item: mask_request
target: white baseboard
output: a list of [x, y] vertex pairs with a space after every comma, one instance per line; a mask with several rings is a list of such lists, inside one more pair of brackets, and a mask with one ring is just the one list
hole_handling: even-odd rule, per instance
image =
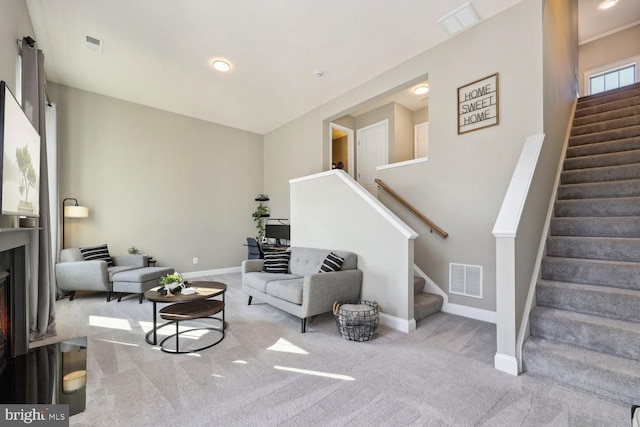
[[496, 353], [494, 357], [494, 367], [498, 370], [516, 376], [519, 374], [518, 369], [518, 362], [515, 357], [500, 353]]
[[218, 269], [182, 273], [183, 279], [189, 279], [198, 278], [204, 276], [235, 273], [241, 272], [241, 267], [239, 266], [237, 267], [233, 267]]
[[402, 332], [407, 333], [414, 331], [416, 328], [416, 323], [415, 319], [406, 320], [389, 315], [385, 313], [380, 313], [380, 319], [379, 317], [380, 324], [384, 325]]
[[496, 324], [497, 320], [496, 316], [496, 312], [460, 305], [459, 304], [445, 303], [443, 306], [442, 311], [444, 312], [461, 316], [491, 323]]

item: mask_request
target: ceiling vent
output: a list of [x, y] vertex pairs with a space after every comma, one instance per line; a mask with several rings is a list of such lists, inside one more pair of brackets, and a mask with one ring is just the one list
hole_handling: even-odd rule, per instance
[[468, 2], [462, 6], [437, 21], [443, 28], [449, 36], [453, 36], [479, 23], [480, 19], [470, 2]]
[[103, 41], [100, 39], [90, 36], [86, 35], [86, 46], [90, 49], [95, 52], [102, 53], [103, 49]]

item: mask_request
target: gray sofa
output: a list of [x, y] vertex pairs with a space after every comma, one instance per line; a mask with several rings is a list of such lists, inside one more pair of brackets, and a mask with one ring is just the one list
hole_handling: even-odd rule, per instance
[[[140, 303], [142, 300], [142, 294], [145, 290], [143, 284], [152, 283], [151, 274], [155, 281], [153, 285], [157, 285], [157, 279], [166, 274], [173, 273], [173, 269], [154, 267], [148, 267], [148, 256], [134, 255], [111, 256], [114, 266], [108, 267], [106, 261], [100, 260], [85, 261], [79, 248], [70, 248], [61, 250], [60, 261], [55, 267], [57, 285], [60, 290], [70, 293], [70, 299], [73, 299], [76, 291], [107, 291], [107, 301], [110, 301], [115, 279], [118, 284], [122, 285], [122, 289], [114, 290], [121, 292], [135, 292], [140, 293]], [[136, 270], [135, 277], [123, 276], [118, 281], [118, 273], [133, 271]], [[139, 282], [137, 287], [130, 289], [125, 286], [134, 281]]]
[[[291, 255], [287, 273], [272, 273], [263, 271], [264, 260], [251, 259], [242, 262], [242, 280], [243, 288], [249, 297], [248, 304], [250, 305], [253, 297], [291, 314], [301, 319], [301, 332], [305, 332], [307, 318], [323, 313], [331, 311], [335, 301], [359, 299], [360, 295], [362, 279], [362, 271], [357, 269], [357, 255], [349, 252], [299, 247], [290, 248]], [[326, 256], [331, 252], [345, 259], [340, 271], [319, 273], [320, 268]]]

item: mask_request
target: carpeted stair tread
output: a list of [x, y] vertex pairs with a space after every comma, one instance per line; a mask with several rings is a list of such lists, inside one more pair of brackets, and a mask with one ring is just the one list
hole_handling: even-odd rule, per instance
[[578, 199], [574, 200], [557, 200], [554, 206], [554, 213], [555, 217], [590, 217], [631, 216], [640, 216], [640, 197], [620, 197], [618, 198]]
[[613, 119], [602, 122], [598, 122], [586, 124], [579, 126], [573, 126], [571, 132], [571, 136], [577, 136], [601, 132], [616, 129], [626, 128], [640, 125], [640, 115], [636, 114], [632, 114], [627, 116]]
[[528, 373], [554, 378], [560, 382], [610, 399], [628, 404], [636, 403], [640, 394], [640, 361], [597, 352], [579, 347], [534, 337], [530, 337], [523, 345], [523, 370]]
[[640, 263], [634, 262], [579, 259], [562, 257], [549, 257], [545, 256], [542, 261], [541, 268], [541, 279], [548, 280], [604, 286], [626, 289], [633, 289], [640, 290]]
[[[640, 105], [640, 95], [630, 96], [604, 103], [597, 103], [590, 105], [586, 105], [586, 102], [581, 97], [578, 103], [574, 117], [574, 122], [583, 118], [597, 115], [603, 113]], [[636, 91], [640, 93], [640, 90]]]
[[532, 336], [579, 346], [595, 351], [633, 359], [640, 360], [640, 324], [632, 322], [546, 307], [537, 307], [531, 312], [530, 323], [530, 332]]
[[640, 83], [634, 83], [636, 84], [629, 85], [615, 89], [600, 93], [581, 97], [578, 100], [576, 110], [582, 110], [597, 105], [605, 105], [617, 101], [638, 96], [640, 96]]
[[569, 146], [574, 146], [595, 143], [613, 140], [617, 140], [640, 136], [640, 125], [626, 127], [613, 129], [573, 136], [569, 137]]
[[602, 169], [607, 166], [615, 166], [636, 164], [640, 162], [640, 149], [621, 152], [605, 153], [570, 158], [565, 160], [564, 165], [564, 171], [578, 170], [587, 168]]
[[558, 199], [562, 200], [571, 199], [584, 199], [601, 198], [624, 197], [640, 197], [640, 180], [611, 181], [589, 183], [567, 184], [563, 184], [558, 187]]
[[593, 123], [600, 122], [604, 122], [631, 116], [636, 115], [640, 109], [640, 96], [636, 97], [626, 98], [627, 101], [622, 108], [609, 109], [575, 118], [573, 121], [572, 126], [576, 128]]
[[424, 278], [420, 276], [414, 276], [414, 295], [416, 295], [419, 293], [423, 292], [424, 288], [426, 282]]
[[441, 311], [443, 304], [444, 299], [441, 295], [430, 293], [426, 293], [422, 292], [414, 295], [414, 319], [417, 321], [427, 317], [431, 315]]
[[640, 137], [635, 137], [627, 138], [611, 141], [607, 141], [589, 144], [580, 145], [567, 148], [566, 155], [567, 159], [575, 157], [602, 154], [640, 149]]
[[614, 319], [627, 320], [640, 323], [640, 290], [623, 289], [576, 283], [562, 282], [546, 280], [539, 280], [536, 287], [536, 306], [548, 307], [607, 317]]
[[627, 216], [625, 217], [557, 217], [552, 219], [550, 225], [550, 235], [555, 236], [597, 237], [640, 238], [640, 217], [636, 216]]
[[634, 262], [640, 260], [640, 238], [585, 237], [563, 236], [552, 236], [547, 239], [547, 255], [554, 257], [576, 258]]
[[[589, 166], [582, 169], [566, 170], [561, 173], [561, 184], [572, 184], [598, 182], [616, 181], [640, 179], [640, 163], [616, 165], [607, 165], [603, 162], [603, 167]], [[624, 161], [624, 159], [616, 158], [605, 159], [606, 160], [616, 161], [617, 160]]]

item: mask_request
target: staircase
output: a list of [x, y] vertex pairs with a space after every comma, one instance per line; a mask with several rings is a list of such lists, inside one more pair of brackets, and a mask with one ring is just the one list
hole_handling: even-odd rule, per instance
[[530, 373], [552, 377], [562, 382], [626, 404], [640, 403], [640, 83], [635, 85], [579, 99], [577, 106], [546, 248], [546, 253], [541, 266], [541, 277], [536, 286], [536, 307], [530, 315], [531, 335], [523, 346], [523, 370]]
[[425, 278], [418, 276], [414, 276], [414, 319], [417, 321], [427, 317], [432, 314], [439, 312], [442, 308], [444, 300], [442, 296], [436, 294], [423, 292], [425, 284]]

